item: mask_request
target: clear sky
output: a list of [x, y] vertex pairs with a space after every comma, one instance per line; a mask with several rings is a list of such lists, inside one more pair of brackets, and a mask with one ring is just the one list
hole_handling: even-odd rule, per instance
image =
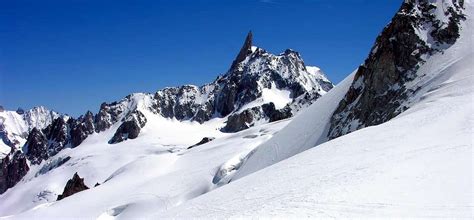
[[307, 65], [319, 66], [335, 84], [340, 81], [364, 61], [376, 37], [401, 5], [402, 0], [346, 0], [342, 1], [326, 0], [229, 0], [212, 1], [184, 0], [153, 1], [47, 0], [43, 1], [3, 0], [0, 4], [0, 105], [12, 110], [21, 107], [25, 109], [41, 105], [60, 112], [78, 116], [89, 110], [96, 113], [101, 103], [118, 100], [133, 92], [154, 92], [160, 88], [185, 84], [201, 85], [215, 79], [217, 75], [226, 72], [239, 50], [248, 31], [253, 30], [254, 44], [273, 53], [279, 53], [289, 48], [299, 51]]

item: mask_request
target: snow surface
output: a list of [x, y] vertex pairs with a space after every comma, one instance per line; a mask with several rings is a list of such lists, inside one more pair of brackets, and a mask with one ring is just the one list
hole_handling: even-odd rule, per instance
[[[147, 98], [137, 93], [131, 104], [136, 105], [145, 115], [148, 121], [138, 138], [113, 145], [107, 144], [119, 124], [102, 133], [90, 135], [78, 148], [64, 150], [42, 164], [34, 166], [21, 182], [0, 196], [0, 219], [45, 219], [86, 218], [91, 219], [174, 218], [283, 217], [360, 218], [379, 217], [392, 218], [410, 217], [441, 218], [472, 218], [474, 214], [473, 172], [474, 76], [472, 33], [472, 19], [468, 18], [457, 43], [445, 51], [430, 57], [417, 73], [423, 77], [407, 86], [421, 88], [417, 96], [413, 97], [408, 110], [386, 123], [362, 129], [330, 141], [326, 137], [330, 117], [352, 82], [354, 73], [293, 119], [258, 126], [233, 134], [222, 133], [218, 130], [224, 123], [223, 119], [216, 119], [202, 124], [165, 119], [146, 110]], [[97, 182], [102, 184], [59, 201], [55, 201], [67, 182], [76, 171], [90, 188]], [[204, 137], [217, 137], [214, 141], [186, 150]], [[56, 161], [71, 156], [67, 163], [46, 172]], [[472, 15], [472, 1], [465, 1], [467, 14]]]
[[474, 112], [472, 104], [474, 78], [472, 74], [472, 61], [466, 57], [442, 72], [449, 78], [438, 83], [439, 87], [426, 94], [423, 100], [395, 119], [381, 125], [363, 129], [323, 144], [267, 168], [254, 173], [164, 213], [158, 212], [155, 217], [192, 218], [198, 217], [215, 218], [240, 217], [300, 217], [349, 218], [386, 217], [396, 218], [405, 217], [441, 218], [473, 218], [473, 133]]
[[262, 88], [262, 95], [263, 103], [267, 103], [272, 102], [274, 103], [276, 109], [280, 109], [285, 107], [286, 105], [292, 101], [291, 96], [290, 98], [291, 91], [287, 90], [283, 90], [277, 89], [276, 85], [273, 82], [272, 85], [270, 89], [266, 88]]
[[[316, 146], [325, 139], [328, 118], [336, 106], [326, 102], [330, 98], [337, 103], [352, 80], [352, 75], [298, 116], [286, 127], [276, 135], [253, 151], [241, 167], [230, 184], [187, 202], [166, 212], [157, 212], [154, 217], [171, 217], [176, 218], [197, 217], [216, 218], [239, 217], [315, 217], [333, 218], [374, 217], [472, 218], [474, 214], [473, 171], [474, 109], [474, 79], [472, 19], [468, 18], [457, 43], [445, 51], [428, 58], [426, 63], [418, 70], [419, 79], [413, 81], [409, 87], [419, 86], [422, 90], [412, 99], [410, 109], [388, 122], [380, 125], [366, 128]], [[468, 14], [472, 11], [472, 2], [466, 2]], [[312, 145], [316, 147], [297, 154]], [[317, 126], [310, 123], [322, 123]]]
[[[8, 216], [16, 218], [41, 218], [45, 219], [75, 217], [107, 219], [117, 214], [124, 218], [134, 216], [139, 212], [146, 216], [146, 211], [166, 210], [214, 189], [220, 184], [218, 180], [226, 178], [241, 161], [240, 159], [255, 147], [267, 140], [276, 132], [287, 124], [288, 120], [281, 121], [251, 128], [235, 134], [222, 133], [217, 129], [224, 124], [224, 119], [217, 119], [203, 124], [166, 119], [141, 108], [148, 121], [137, 139], [111, 145], [106, 143], [113, 135], [118, 124], [105, 132], [91, 135], [79, 147], [64, 150], [47, 161], [57, 161], [61, 158], [72, 157], [65, 164], [45, 173], [43, 167], [52, 165], [45, 162], [32, 168], [21, 182], [0, 196], [0, 216]], [[57, 195], [61, 194], [67, 181], [76, 172], [84, 178], [86, 186], [93, 187], [97, 182], [101, 185], [56, 202]], [[217, 137], [214, 141], [187, 150], [186, 148], [200, 141], [204, 137]], [[138, 98], [138, 107], [145, 106], [142, 99]]]
[[280, 134], [274, 137], [257, 148], [247, 157], [249, 157], [236, 175], [235, 179], [242, 177], [287, 158], [317, 145], [327, 140], [326, 134], [329, 128], [328, 124], [331, 116], [340, 101], [344, 96], [351, 84], [355, 70], [352, 74], [331, 90], [325, 95], [316, 100], [314, 104], [293, 119], [290, 124], [279, 132]]

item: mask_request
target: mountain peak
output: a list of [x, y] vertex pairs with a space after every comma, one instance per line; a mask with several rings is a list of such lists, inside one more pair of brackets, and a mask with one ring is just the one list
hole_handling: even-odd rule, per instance
[[252, 31], [249, 31], [247, 35], [243, 45], [240, 51], [237, 56], [233, 62], [231, 66], [231, 70], [232, 69], [237, 66], [236, 65], [244, 60], [248, 55], [252, 53], [253, 36]]

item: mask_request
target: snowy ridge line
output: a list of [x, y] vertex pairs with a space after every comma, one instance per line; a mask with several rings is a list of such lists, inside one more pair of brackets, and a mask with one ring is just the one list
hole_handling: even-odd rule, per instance
[[[8, 158], [0, 162], [8, 175], [0, 176], [0, 194], [14, 186], [28, 171], [31, 166], [40, 165], [64, 149], [78, 147], [91, 135], [102, 133], [112, 129], [114, 133], [106, 143], [114, 144], [138, 138], [143, 131], [147, 129], [150, 115], [154, 115], [176, 121], [215, 125], [213, 121], [220, 121], [219, 130], [228, 133], [232, 133], [244, 130], [254, 126], [289, 118], [312, 103], [333, 87], [332, 83], [327, 79], [319, 68], [313, 67], [308, 71], [299, 53], [289, 49], [278, 55], [271, 54], [251, 44], [252, 38], [250, 33], [232, 67], [224, 74], [220, 76], [213, 82], [200, 87], [189, 85], [178, 87], [170, 87], [160, 90], [155, 93], [133, 93], [119, 101], [101, 104], [99, 112], [95, 114], [89, 111], [77, 118], [53, 115], [49, 120], [42, 120], [41, 127], [33, 120], [30, 126], [26, 126], [13, 120], [6, 121], [5, 127], [10, 128], [21, 127], [21, 136], [6, 132], [2, 139], [5, 144], [0, 144], [0, 151], [1, 155]], [[13, 139], [16, 144], [11, 145]]]

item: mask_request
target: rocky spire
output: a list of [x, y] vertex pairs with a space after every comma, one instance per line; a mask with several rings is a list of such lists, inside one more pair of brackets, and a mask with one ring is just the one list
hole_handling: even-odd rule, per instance
[[236, 58], [233, 62], [231, 68], [232, 69], [236, 67], [238, 63], [242, 62], [248, 55], [252, 53], [251, 46], [252, 48], [253, 40], [253, 36], [251, 31], [250, 30], [239, 53]]
[[85, 190], [90, 189], [84, 183], [84, 179], [79, 176], [76, 171], [72, 179], [68, 180], [68, 181], [62, 194], [58, 195], [57, 200], [61, 200], [72, 195]]

